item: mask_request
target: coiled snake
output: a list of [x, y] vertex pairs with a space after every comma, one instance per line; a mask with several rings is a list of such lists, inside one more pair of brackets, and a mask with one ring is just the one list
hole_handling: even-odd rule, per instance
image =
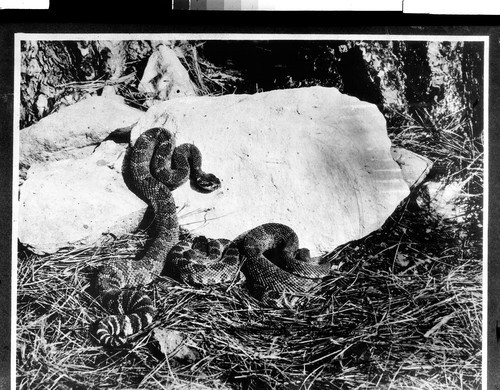
[[130, 175], [137, 194], [147, 201], [154, 211], [156, 236], [154, 240], [141, 259], [114, 260], [109, 262], [100, 269], [96, 278], [96, 288], [103, 307], [113, 314], [100, 320], [96, 328], [96, 336], [101, 344], [114, 347], [124, 344], [127, 337], [152, 323], [155, 311], [151, 298], [137, 287], [148, 284], [161, 274], [166, 264], [173, 275], [181, 281], [195, 285], [216, 284], [233, 280], [241, 269], [246, 278], [250, 292], [267, 304], [280, 306], [288, 293], [294, 295], [306, 292], [319, 283], [330, 270], [330, 263], [311, 258], [307, 249], [299, 249], [297, 236], [291, 228], [277, 223], [264, 224], [242, 234], [233, 240], [211, 240], [204, 237], [197, 237], [191, 241], [179, 241], [179, 227], [174, 200], [171, 192], [189, 179], [193, 187], [203, 192], [211, 192], [221, 187], [218, 177], [201, 171], [201, 153], [193, 144], [185, 144], [175, 147], [173, 134], [162, 128], [153, 128], [143, 133], [137, 140], [131, 152], [129, 165]]

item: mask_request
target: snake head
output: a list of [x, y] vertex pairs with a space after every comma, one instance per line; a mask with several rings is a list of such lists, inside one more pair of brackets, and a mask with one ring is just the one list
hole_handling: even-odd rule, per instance
[[213, 174], [208, 173], [210, 174], [205, 174], [197, 176], [194, 180], [194, 184], [197, 189], [202, 192], [209, 193], [207, 192], [212, 192], [220, 188], [221, 184], [220, 180]]
[[299, 248], [299, 249], [295, 251], [294, 256], [296, 260], [307, 262], [310, 261], [311, 258], [309, 249], [305, 248]]

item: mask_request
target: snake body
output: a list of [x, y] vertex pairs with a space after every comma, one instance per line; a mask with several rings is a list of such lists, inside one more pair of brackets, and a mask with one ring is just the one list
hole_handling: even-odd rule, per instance
[[279, 307], [292, 304], [299, 295], [306, 293], [319, 283], [330, 272], [330, 265], [328, 261], [324, 261], [321, 257], [311, 258], [309, 250], [305, 248], [299, 248], [299, 242], [296, 233], [288, 226], [278, 223], [266, 223], [250, 230], [237, 237], [233, 242], [239, 252], [242, 263], [242, 270], [247, 280], [248, 286], [253, 295], [269, 305]]
[[239, 268], [239, 253], [236, 247], [230, 244], [230, 241], [225, 239], [208, 239], [204, 236], [200, 236], [190, 240], [182, 241], [175, 245], [169, 253], [167, 261], [170, 266], [172, 275], [177, 279], [185, 283], [196, 286], [209, 285], [213, 285], [230, 282], [236, 278]]
[[299, 249], [298, 238], [294, 231], [286, 225], [275, 223], [263, 224], [240, 235], [232, 241], [226, 239], [212, 240], [203, 236], [179, 242], [179, 227], [174, 200], [171, 191], [190, 179], [192, 186], [203, 192], [211, 192], [221, 186], [218, 177], [201, 171], [201, 153], [194, 145], [186, 144], [175, 147], [173, 135], [165, 129], [154, 128], [144, 132], [137, 140], [130, 154], [130, 176], [137, 194], [147, 201], [154, 211], [156, 236], [154, 240], [141, 259], [113, 260], [100, 269], [96, 279], [96, 285], [103, 308], [114, 314], [100, 320], [97, 325], [96, 336], [100, 343], [109, 346], [119, 346], [126, 342], [126, 337], [151, 324], [155, 313], [155, 309], [149, 296], [140, 290], [140, 286], [150, 284], [165, 268], [180, 281], [194, 285], [208, 285], [228, 282], [235, 279], [241, 269], [246, 278], [250, 292], [265, 303], [280, 307], [291, 298], [306, 292], [316, 285], [329, 273], [330, 265], [319, 258], [311, 258], [307, 249]]
[[179, 227], [175, 204], [171, 191], [190, 179], [192, 184], [204, 192], [210, 192], [220, 187], [220, 180], [213, 175], [204, 173], [201, 169], [201, 154], [194, 145], [184, 144], [175, 148], [174, 138], [171, 133], [161, 128], [153, 128], [143, 133], [137, 140], [131, 152], [129, 164], [130, 174], [136, 193], [152, 207], [155, 217], [156, 237], [141, 259], [115, 260], [108, 263], [97, 273], [96, 286], [100, 300], [105, 309], [114, 314], [99, 321], [96, 332], [97, 337], [101, 344], [115, 346], [123, 344], [127, 336], [138, 331], [152, 322], [155, 311], [148, 295], [132, 288], [148, 284], [161, 274], [167, 254], [179, 240]]

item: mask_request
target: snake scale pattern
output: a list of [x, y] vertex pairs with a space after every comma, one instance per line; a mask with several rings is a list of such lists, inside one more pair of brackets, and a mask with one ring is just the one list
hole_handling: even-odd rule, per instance
[[330, 264], [319, 258], [311, 258], [308, 249], [299, 249], [297, 234], [288, 226], [276, 223], [263, 224], [240, 235], [231, 241], [226, 239], [213, 240], [202, 236], [189, 240], [179, 241], [179, 226], [172, 191], [189, 180], [193, 188], [208, 194], [221, 186], [220, 180], [214, 175], [203, 172], [201, 168], [201, 153], [193, 144], [185, 144], [175, 147], [174, 135], [164, 128], [152, 128], [140, 135], [131, 151], [128, 170], [136, 193], [150, 205], [155, 215], [155, 238], [140, 259], [112, 260], [101, 267], [95, 280], [100, 302], [105, 309], [112, 314], [98, 321], [95, 336], [102, 345], [113, 347], [123, 345], [128, 337], [152, 323], [155, 313], [155, 309], [151, 299], [140, 287], [150, 283], [166, 269], [178, 280], [193, 285], [203, 285], [218, 284], [234, 280], [241, 269], [246, 278], [246, 282], [250, 292], [264, 303], [275, 306], [290, 304], [289, 297], [295, 297], [308, 291], [330, 272]]

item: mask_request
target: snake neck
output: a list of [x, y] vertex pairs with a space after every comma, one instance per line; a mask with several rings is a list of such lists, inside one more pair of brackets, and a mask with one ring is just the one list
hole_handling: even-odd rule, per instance
[[172, 194], [165, 186], [160, 183], [156, 182], [154, 187], [143, 191], [149, 200], [149, 203], [154, 212], [154, 239], [144, 254], [141, 261], [145, 263], [150, 262], [154, 265], [151, 270], [153, 274], [160, 274], [162, 270], [164, 263], [168, 253], [179, 240], [179, 226], [176, 208]]

